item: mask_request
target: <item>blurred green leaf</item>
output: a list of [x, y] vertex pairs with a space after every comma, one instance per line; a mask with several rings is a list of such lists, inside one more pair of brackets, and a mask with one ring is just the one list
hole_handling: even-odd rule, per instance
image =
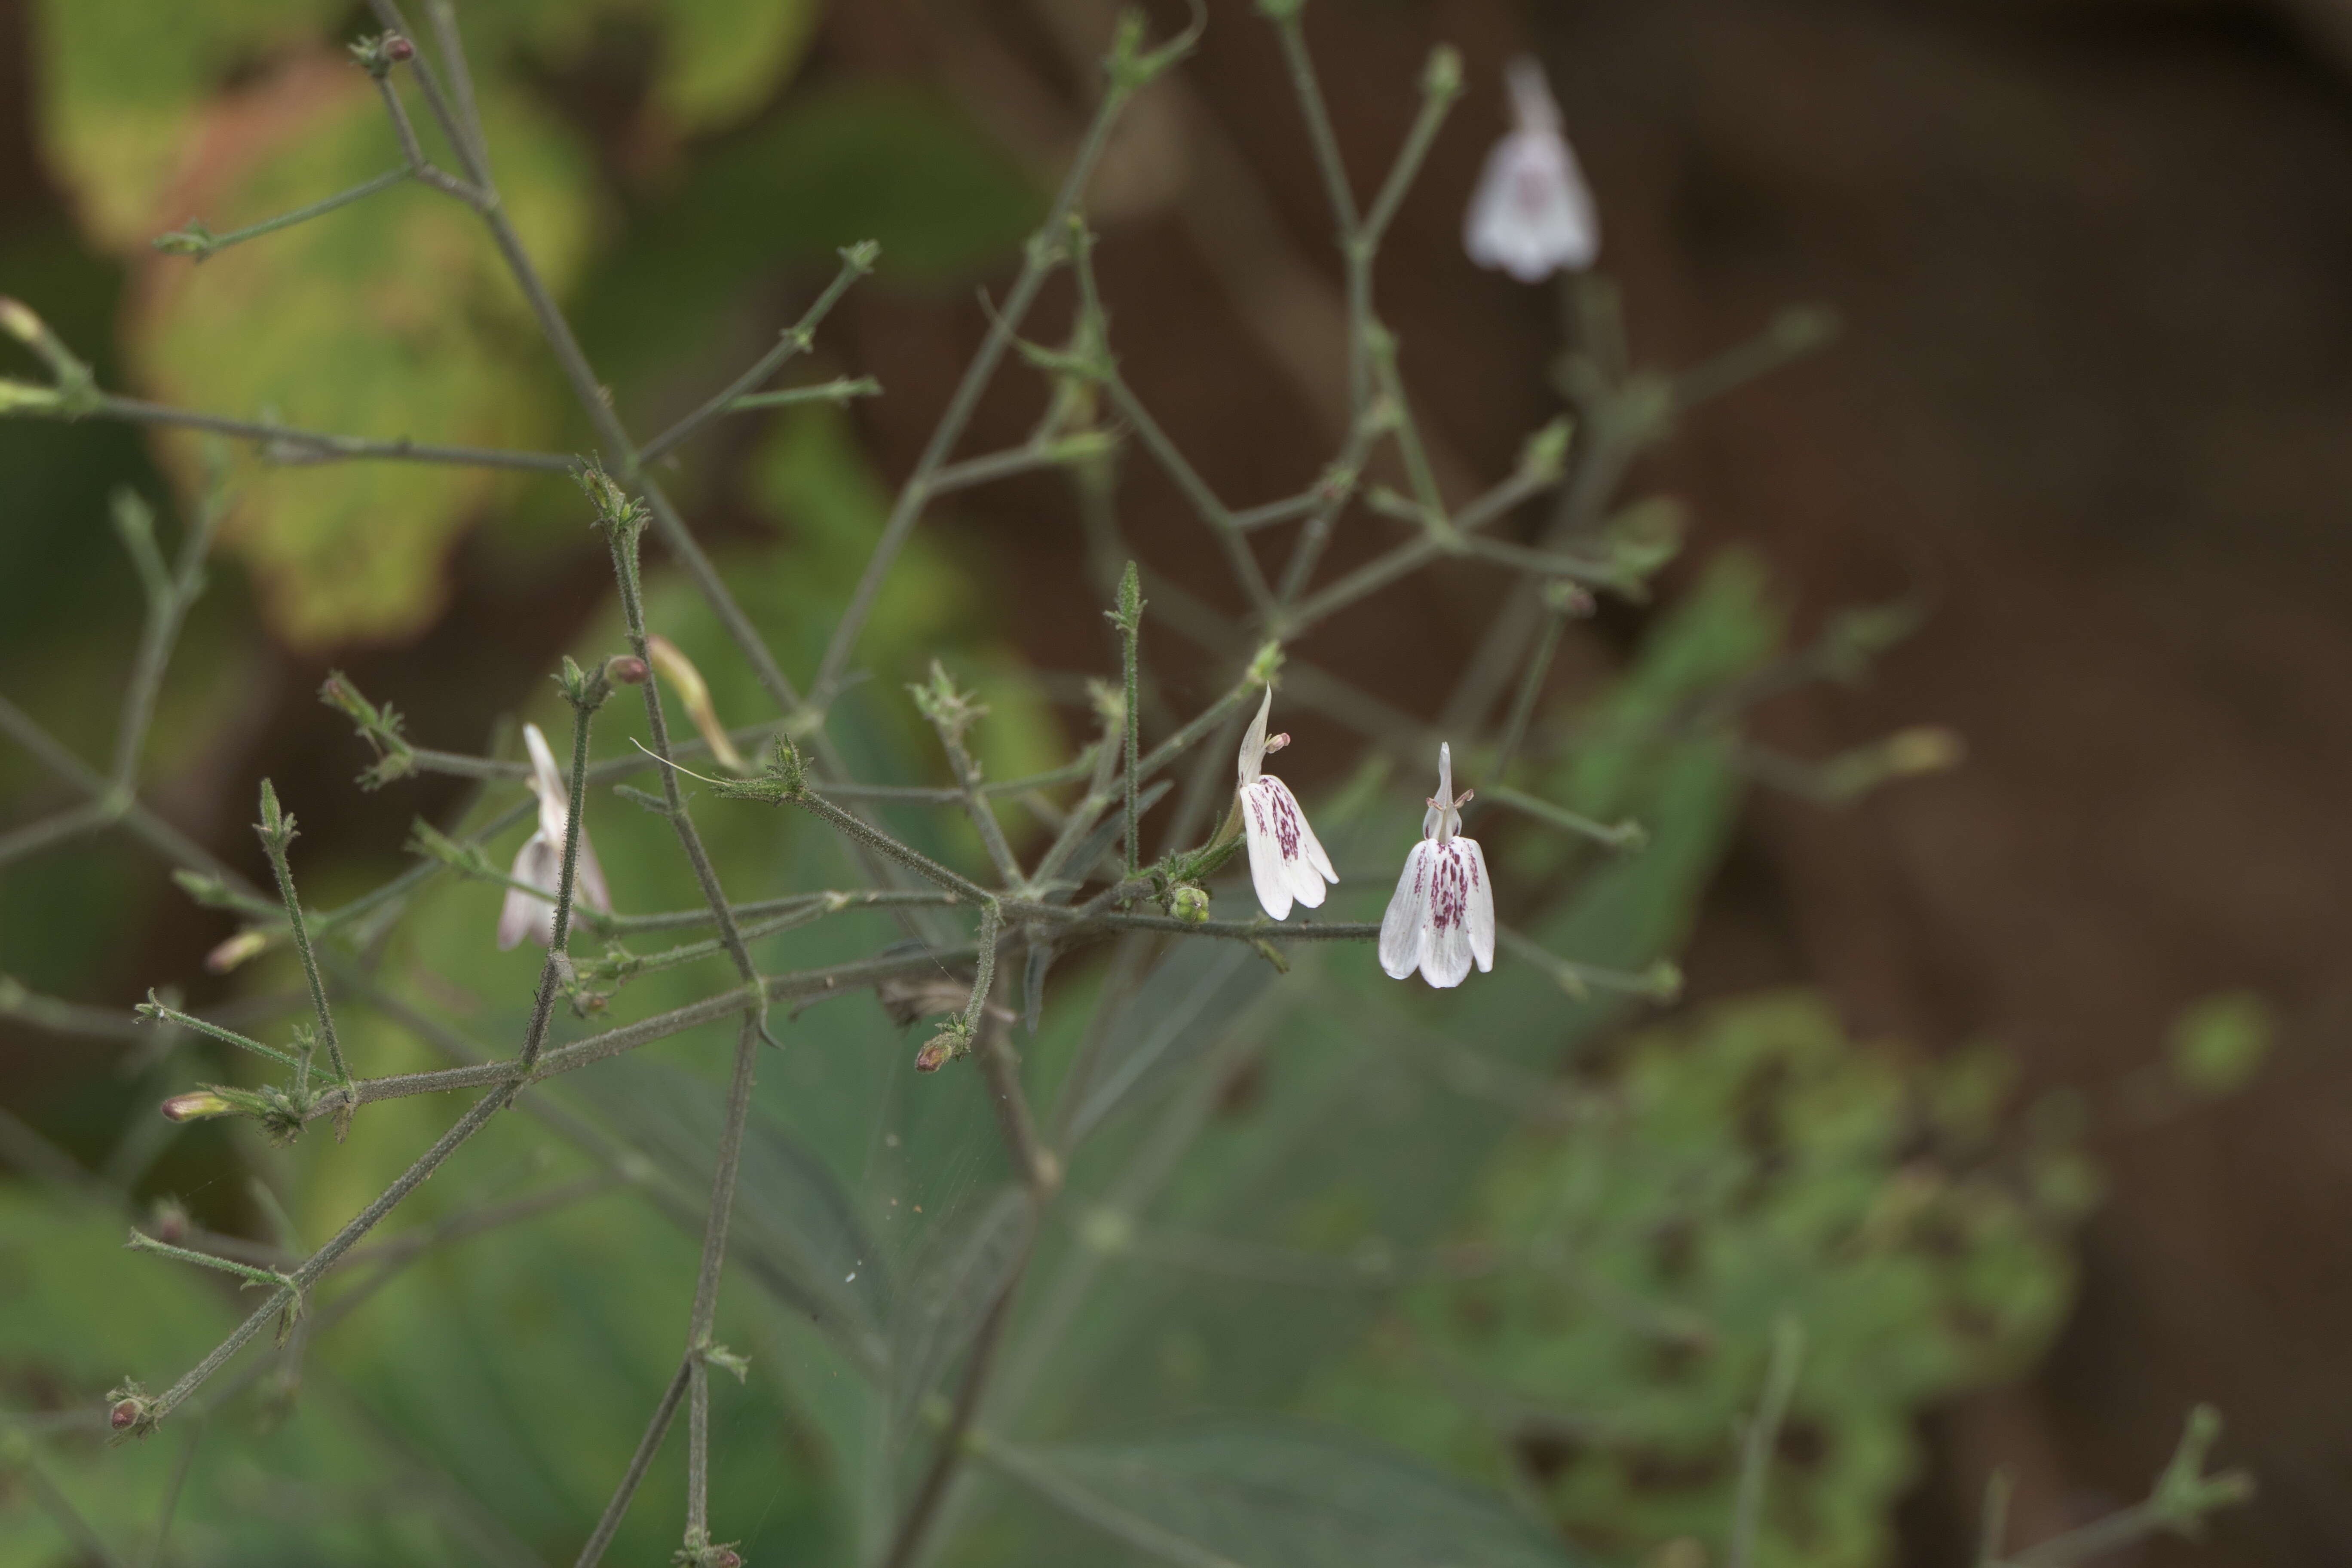
[[1080, 1142], [1102, 1120], [1125, 1107], [1141, 1104], [1198, 1069], [1240, 1013], [1266, 988], [1274, 971], [1247, 946], [1237, 942], [1195, 942], [1180, 945], [1159, 963], [1103, 1030], [1104, 1045], [1085, 1099], [1073, 1121], [1070, 1142]]
[[1456, 1462], [1532, 1468], [1570, 1537], [1612, 1552], [1643, 1550], [1681, 1534], [1719, 1539], [1737, 1479], [1733, 1431], [1762, 1380], [1776, 1321], [1791, 1317], [1805, 1330], [1807, 1360], [1769, 1493], [1758, 1562], [1853, 1568], [1883, 1559], [1890, 1507], [1916, 1471], [1913, 1413], [1918, 1405], [2011, 1372], [2049, 1342], [2072, 1289], [2065, 1236], [2074, 1211], [2041, 1206], [1979, 1121], [1937, 1119], [1967, 1098], [1937, 1092], [1942, 1070], [1848, 1041], [1820, 998], [1790, 993], [1738, 1000], [1640, 1037], [1615, 1063], [1552, 1087], [1554, 1131], [1515, 1134], [1490, 1170], [1458, 1248], [1484, 1266], [1410, 1289], [1356, 1363], [1320, 1391], [1318, 1409]]
[[1233, 1420], [1126, 1442], [1064, 1446], [1010, 1456], [1003, 1468], [1085, 1521], [1163, 1560], [1202, 1567], [1220, 1563], [1244, 1568], [1561, 1568], [1576, 1559], [1496, 1499], [1408, 1457], [1336, 1430], [1272, 1420]]
[[[331, 431], [491, 446], [543, 447], [562, 426], [560, 398], [536, 352], [530, 316], [471, 213], [436, 192], [410, 184], [195, 264], [172, 257], [151, 258], [130, 334], [142, 388], [170, 403]], [[254, 567], [274, 627], [290, 641], [312, 645], [387, 637], [417, 628], [439, 605], [442, 559], [470, 514], [519, 481], [480, 471], [411, 463], [267, 467], [244, 486], [226, 541]], [[366, 78], [326, 59], [275, 79], [268, 102], [242, 111], [253, 120], [182, 193], [222, 226], [281, 210], [394, 165], [398, 153]], [[562, 293], [580, 268], [587, 237], [588, 170], [563, 130], [518, 100], [493, 95], [484, 103], [508, 208], [551, 288]], [[188, 437], [164, 438], [184, 486], [196, 480]]]
[[2259, 1071], [2273, 1043], [2275, 1026], [2272, 1010], [2264, 998], [2252, 992], [2226, 992], [2204, 998], [2182, 1013], [2173, 1025], [2168, 1039], [2168, 1056], [2173, 1075], [2181, 1088], [2194, 1094], [2210, 1097], [2227, 1094], [2242, 1087]]
[[[855, 1204], [830, 1170], [782, 1129], [755, 1111], [747, 1123], [730, 1247], [781, 1299], [833, 1325], [870, 1359], [889, 1315], [888, 1264], [859, 1219]], [[624, 1057], [576, 1075], [571, 1085], [632, 1148], [697, 1199], [708, 1193], [724, 1111], [724, 1094], [718, 1086], [650, 1058]]]
[[910, 1427], [922, 1405], [969, 1347], [1029, 1247], [1034, 1215], [1033, 1204], [1025, 1189], [1007, 1186], [973, 1204], [965, 1216], [939, 1229], [911, 1267], [892, 1322], [888, 1385], [894, 1449]]
[[653, 86], [653, 103], [680, 127], [692, 131], [726, 123], [758, 107], [800, 58], [824, 10], [819, 0], [698, 0], [694, 5], [651, 4], [649, 16], [663, 30], [660, 63]]

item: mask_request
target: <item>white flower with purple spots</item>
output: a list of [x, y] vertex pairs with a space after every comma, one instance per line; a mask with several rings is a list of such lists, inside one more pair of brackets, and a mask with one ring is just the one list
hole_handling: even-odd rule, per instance
[[[523, 733], [533, 768], [529, 783], [538, 799], [540, 825], [519, 850], [510, 873], [515, 881], [541, 890], [537, 895], [511, 886], [506, 895], [498, 928], [498, 944], [502, 951], [515, 948], [527, 934], [543, 947], [553, 944], [555, 910], [553, 900], [559, 889], [564, 840], [570, 807], [569, 792], [541, 731], [526, 723]], [[613, 909], [610, 896], [583, 822], [575, 873], [575, 900], [609, 914]]]
[[1412, 848], [1381, 925], [1378, 953], [1384, 972], [1402, 980], [1417, 968], [1431, 985], [1446, 989], [1461, 984], [1474, 962], [1482, 973], [1492, 969], [1496, 931], [1492, 889], [1482, 851], [1476, 841], [1461, 836], [1459, 809], [1473, 795], [1451, 795], [1450, 746], [1441, 743], [1439, 794], [1428, 801], [1422, 840]]
[[1537, 283], [1559, 269], [1582, 270], [1595, 262], [1599, 247], [1599, 223], [1594, 203], [1574, 154], [1561, 132], [1561, 118], [1539, 64], [1523, 55], [1507, 68], [1515, 128], [1492, 150], [1465, 224], [1465, 247], [1471, 259], [1482, 268], [1504, 269], [1521, 282]]
[[1265, 914], [1277, 921], [1286, 919], [1295, 901], [1310, 909], [1321, 906], [1327, 884], [1339, 879], [1291, 791], [1280, 779], [1262, 773], [1263, 757], [1288, 743], [1287, 734], [1266, 736], [1272, 693], [1270, 686], [1240, 749], [1238, 800], [1255, 889]]

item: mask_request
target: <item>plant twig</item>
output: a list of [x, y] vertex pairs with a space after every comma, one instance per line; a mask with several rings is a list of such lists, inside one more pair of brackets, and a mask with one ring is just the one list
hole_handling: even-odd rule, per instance
[[1748, 1421], [1743, 1441], [1741, 1464], [1727, 1555], [1727, 1568], [1752, 1568], [1760, 1524], [1766, 1482], [1782, 1424], [1798, 1378], [1804, 1348], [1804, 1332], [1796, 1319], [1784, 1315], [1775, 1321], [1763, 1391], [1757, 1412]]
[[1025, 249], [1023, 268], [898, 495], [820, 663], [814, 689], [822, 696], [837, 690], [885, 578], [915, 526], [929, 498], [930, 483], [961, 438], [983, 392], [1050, 273], [1059, 262], [1061, 239], [1132, 89], [1114, 75], [1048, 215]]
[[[747, 395], [796, 355], [811, 350], [817, 328], [852, 285], [871, 272], [879, 254], [879, 245], [870, 240], [840, 250], [843, 266], [796, 324], [781, 334], [777, 343], [732, 382], [683, 418], [646, 443], [636, 457], [641, 465], [650, 465], [727, 412], [803, 399], [810, 395], [827, 395], [823, 389], [798, 389], [801, 395], [768, 394], [763, 401]], [[838, 397], [854, 395], [845, 389], [854, 385], [863, 392], [878, 392], [878, 386], [868, 378], [857, 383], [835, 382], [830, 396]]]
[[[272, 784], [265, 778], [260, 786], [260, 823], [256, 825], [283, 902], [291, 941], [304, 973], [318, 1021], [320, 1041], [325, 1047], [339, 1084], [348, 1095], [353, 1080], [341, 1047], [319, 964], [312, 948], [300, 903], [292, 878], [286, 851], [296, 835], [294, 818], [281, 810]], [[343, 1119], [338, 1122], [339, 1139], [356, 1100], [347, 1099]]]
[[189, 256], [200, 263], [222, 249], [287, 228], [345, 206], [414, 178], [416, 171], [405, 164], [327, 197], [249, 226], [224, 233], [215, 233], [196, 220], [183, 228], [156, 237], [151, 243], [153, 248], [170, 254]]

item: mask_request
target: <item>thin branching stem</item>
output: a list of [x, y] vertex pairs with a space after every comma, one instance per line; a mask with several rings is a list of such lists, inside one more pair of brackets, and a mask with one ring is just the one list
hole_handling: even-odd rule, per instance
[[375, 439], [313, 431], [267, 421], [242, 419], [173, 407], [115, 395], [100, 395], [90, 414], [130, 423], [186, 428], [251, 440], [261, 445], [266, 458], [283, 466], [350, 460], [383, 460], [560, 473], [567, 469], [572, 460], [564, 455], [416, 442], [406, 438]]
[[1507, 777], [1527, 737], [1537, 702], [1548, 678], [1567, 618], [1565, 610], [1557, 605], [1549, 606], [1536, 649], [1521, 675], [1491, 772], [1494, 780]]
[[1139, 781], [1139, 671], [1141, 612], [1144, 607], [1137, 565], [1130, 560], [1121, 580], [1117, 616], [1121, 635], [1123, 687], [1121, 712], [1124, 741], [1125, 803], [1125, 866], [1129, 880], [1138, 875], [1140, 855], [1138, 799]]
[[793, 804], [814, 814], [855, 841], [898, 863], [950, 892], [978, 904], [991, 901], [992, 895], [974, 882], [869, 825], [865, 820], [814, 791], [804, 791], [792, 798]]
[[886, 577], [929, 500], [931, 482], [961, 438], [982, 395], [1051, 271], [1058, 264], [1068, 218], [1076, 209], [1130, 90], [1115, 79], [1108, 86], [1050, 211], [1026, 248], [1023, 268], [903, 487], [822, 658], [814, 687], [821, 698], [838, 689]]
[[[229, 508], [217, 485], [197, 506], [194, 523], [184, 540], [177, 570], [151, 585], [148, 612], [139, 649], [121, 710], [110, 775], [124, 789], [135, 788], [138, 763], [151, 730], [155, 703], [187, 612], [203, 588], [205, 564], [215, 534]], [[136, 552], [152, 545], [152, 514], [135, 493], [126, 490], [116, 496], [117, 522]], [[142, 577], [153, 569], [142, 565]]]
[[708, 1216], [688, 1334], [689, 1379], [688, 1473], [686, 1537], [689, 1543], [708, 1541], [709, 1454], [709, 1367], [728, 1231], [740, 1171], [741, 1152], [754, 1084], [761, 1030], [757, 1015], [748, 1011], [740, 1023], [718, 1147]]
[[878, 381], [870, 376], [856, 377], [838, 377], [827, 382], [743, 395], [730, 400], [724, 413], [740, 414], [818, 403], [842, 404], [856, 398], [880, 395], [883, 390]]
[[214, 1350], [154, 1401], [147, 1413], [150, 1424], [161, 1421], [196, 1391], [269, 1321], [332, 1267], [341, 1258], [489, 1121], [505, 1102], [506, 1091], [502, 1087], [483, 1097], [389, 1187], [315, 1253]]
[[1727, 1568], [1753, 1568], [1765, 1491], [1771, 1461], [1801, 1363], [1804, 1342], [1802, 1328], [1792, 1317], [1783, 1317], [1774, 1324], [1771, 1350], [1759, 1408], [1747, 1426], [1742, 1446], [1742, 1459], [1727, 1555]]
[[[755, 983], [758, 972], [749, 953], [715, 868], [686, 807], [670, 747], [659, 682], [649, 679], [641, 684], [654, 756], [665, 764], [659, 772], [667, 814], [714, 917], [721, 939], [746, 984]], [[638, 543], [642, 527], [633, 515], [608, 516], [604, 525], [611, 549], [629, 644], [637, 658], [651, 661], [639, 575]]]
[[1300, 23], [1295, 14], [1276, 20], [1276, 31], [1302, 112], [1329, 205], [1340, 233], [1349, 235], [1359, 230], [1359, 221], [1350, 183], [1325, 104], [1311, 56], [1307, 48]]
[[296, 1057], [239, 1033], [162, 1004], [150, 1002], [144, 1010], [151, 1016], [160, 1022], [190, 1030], [291, 1068], [299, 1068], [301, 1064]]
[[281, 812], [272, 784], [265, 778], [261, 786], [261, 823], [256, 826], [284, 905], [291, 942], [303, 971], [318, 1021], [320, 1043], [324, 1046], [339, 1083], [348, 1091], [353, 1080], [340, 1043], [320, 965], [311, 943], [300, 901], [293, 880], [286, 851], [295, 835], [293, 818]]
[[937, 497], [1019, 475], [1064, 465], [1069, 460], [1067, 450], [1050, 441], [1030, 441], [1020, 446], [942, 466], [932, 475], [928, 487], [929, 496]]
[[[821, 891], [733, 904], [730, 908], [739, 921], [750, 922], [772, 917], [784, 920], [863, 908], [909, 907], [940, 907], [963, 901], [956, 894], [919, 889], [855, 889]], [[685, 929], [711, 923], [715, 918], [708, 906], [697, 909], [632, 915], [598, 916], [594, 921], [598, 929], [618, 934]], [[747, 940], [784, 927], [766, 927], [755, 932], [748, 923], [743, 930]], [[715, 944], [709, 951], [720, 951]]]
[[64, 809], [0, 836], [0, 867], [37, 853], [51, 847], [107, 827], [115, 821], [115, 814], [102, 805], [86, 804]]
[[[869, 243], [844, 249], [842, 268], [796, 323], [781, 334], [777, 343], [732, 382], [679, 421], [646, 442], [638, 454], [639, 464], [652, 464], [729, 411], [763, 405], [747, 396], [793, 358], [812, 349], [817, 328], [851, 287], [872, 269], [879, 247]], [[867, 380], [857, 384], [835, 383], [832, 397], [852, 395], [845, 388], [852, 384], [877, 393], [879, 386]], [[823, 389], [803, 389], [803, 395], [827, 395]]]
[[1126, 713], [1106, 719], [1105, 733], [1096, 748], [1095, 763], [1087, 792], [1066, 814], [1055, 839], [1037, 864], [1032, 883], [1042, 886], [1060, 877], [1072, 856], [1077, 852], [1099, 816], [1114, 801], [1114, 781], [1119, 770], [1121, 731], [1129, 721]]
[[1292, 605], [1310, 580], [1338, 518], [1356, 492], [1363, 467], [1374, 444], [1390, 425], [1384, 410], [1377, 406], [1360, 412], [1351, 426], [1347, 443], [1313, 495], [1317, 503], [1299, 534], [1282, 575], [1276, 596], [1279, 605]]
[[197, 224], [158, 237], [153, 243], [155, 248], [176, 254], [188, 254], [200, 262], [225, 248], [299, 225], [411, 180], [416, 173], [405, 164], [324, 198], [252, 225], [217, 235]]
[[[561, 1075], [747, 1009], [763, 995], [769, 1003], [854, 995], [884, 981], [930, 973], [974, 957], [972, 946], [960, 945], [917, 952], [893, 953], [766, 978], [759, 988], [738, 986], [672, 1010], [545, 1049], [530, 1077], [535, 1081]], [[507, 1085], [524, 1076], [517, 1059], [479, 1060], [464, 1066], [361, 1080], [355, 1085], [360, 1103], [472, 1088]], [[341, 1101], [341, 1089], [322, 1092], [310, 1116], [331, 1113]], [[401, 1019], [415, 1027], [424, 1021], [413, 1009], [399, 1009]], [[394, 1000], [385, 995], [376, 1003], [384, 1006]]]

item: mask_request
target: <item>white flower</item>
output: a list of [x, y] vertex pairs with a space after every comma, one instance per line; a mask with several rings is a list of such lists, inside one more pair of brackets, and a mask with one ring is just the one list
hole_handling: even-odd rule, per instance
[[1261, 773], [1265, 754], [1287, 743], [1287, 735], [1266, 737], [1272, 691], [1270, 686], [1239, 752], [1238, 808], [1241, 813], [1255, 894], [1266, 914], [1276, 921], [1287, 918], [1294, 901], [1311, 909], [1323, 903], [1326, 884], [1339, 879], [1291, 791], [1280, 779]]
[[1383, 920], [1379, 942], [1379, 958], [1386, 973], [1402, 980], [1418, 968], [1433, 987], [1454, 987], [1467, 976], [1474, 958], [1481, 973], [1492, 969], [1496, 931], [1492, 889], [1482, 851], [1476, 841], [1460, 836], [1459, 809], [1472, 795], [1451, 796], [1450, 746], [1440, 744], [1440, 792], [1427, 803], [1423, 840], [1412, 847]]
[[[543, 735], [536, 725], [525, 724], [523, 731], [533, 770], [530, 784], [538, 799], [540, 825], [518, 852], [510, 873], [514, 880], [541, 890], [541, 897], [510, 887], [506, 895], [498, 928], [498, 944], [502, 951], [515, 948], [527, 934], [544, 947], [553, 944], [554, 900], [560, 883], [564, 840], [570, 807], [568, 789]], [[583, 822], [575, 871], [575, 900], [607, 913], [613, 910], [610, 896]]]
[[1516, 128], [1492, 150], [1465, 223], [1465, 246], [1471, 259], [1481, 267], [1504, 269], [1521, 282], [1538, 282], [1562, 268], [1580, 270], [1592, 265], [1599, 249], [1599, 224], [1595, 206], [1574, 154], [1562, 134], [1560, 116], [1538, 61], [1522, 55], [1506, 69]]

